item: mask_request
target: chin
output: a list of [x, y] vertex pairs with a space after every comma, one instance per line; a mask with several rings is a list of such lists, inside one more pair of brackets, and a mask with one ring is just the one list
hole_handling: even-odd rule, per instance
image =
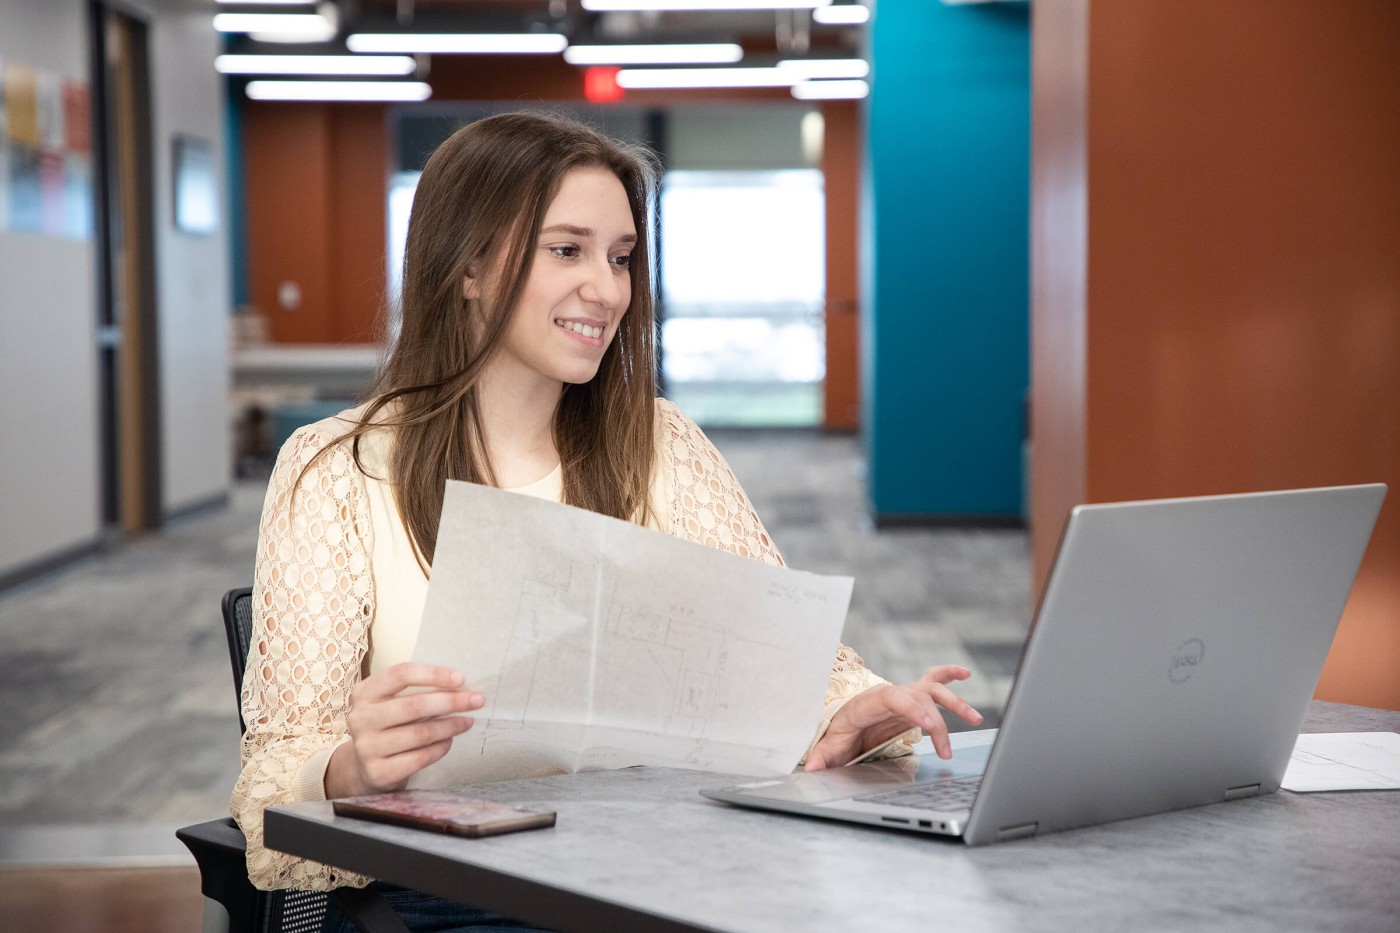
[[591, 382], [596, 378], [599, 369], [596, 365], [588, 369], [575, 369], [560, 375], [561, 381], [566, 384], [581, 385]]

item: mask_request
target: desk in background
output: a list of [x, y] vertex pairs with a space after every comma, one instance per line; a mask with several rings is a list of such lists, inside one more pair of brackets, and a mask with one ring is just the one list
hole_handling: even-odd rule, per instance
[[373, 344], [343, 345], [309, 345], [260, 343], [236, 348], [232, 356], [232, 384], [233, 446], [239, 475], [263, 475], [283, 443], [298, 427], [328, 417], [354, 405], [370, 386], [383, 355], [383, 348]]
[[[564, 931], [752, 931], [756, 933], [949, 929], [977, 931], [1320, 930], [1400, 931], [1400, 792], [1281, 793], [980, 848], [967, 848], [960, 842], [875, 828], [739, 809], [701, 799], [697, 790], [730, 780], [726, 775], [643, 768], [482, 785], [471, 790], [480, 797], [559, 811], [557, 827], [488, 839], [465, 840], [333, 816], [329, 802], [270, 807], [265, 818], [268, 845]], [[1303, 731], [1400, 731], [1400, 713], [1313, 702]]]

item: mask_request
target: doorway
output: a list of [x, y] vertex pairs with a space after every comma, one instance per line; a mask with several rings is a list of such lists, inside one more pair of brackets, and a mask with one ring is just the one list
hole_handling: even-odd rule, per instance
[[105, 533], [127, 535], [158, 527], [162, 521], [154, 239], [153, 154], [148, 32], [145, 22], [98, 0], [89, 4], [94, 84], [96, 224], [98, 299], [97, 343], [102, 453], [102, 520]]

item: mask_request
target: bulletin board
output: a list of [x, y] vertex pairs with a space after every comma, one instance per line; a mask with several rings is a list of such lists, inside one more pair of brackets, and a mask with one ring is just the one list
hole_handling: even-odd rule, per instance
[[0, 231], [82, 239], [92, 236], [92, 163], [90, 121], [91, 107], [89, 85], [10, 58], [0, 58]]

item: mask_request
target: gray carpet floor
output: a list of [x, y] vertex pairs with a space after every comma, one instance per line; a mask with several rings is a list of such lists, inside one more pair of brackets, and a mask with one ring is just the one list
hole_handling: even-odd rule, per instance
[[[100, 555], [0, 594], [0, 827], [11, 830], [45, 827], [175, 825], [223, 816], [238, 765], [236, 705], [217, 601], [225, 589], [250, 582], [263, 484], [239, 479], [228, 507], [173, 522], [160, 533], [127, 542]], [[896, 681], [913, 679], [930, 663], [963, 663], [976, 673], [959, 689], [996, 724], [1028, 626], [1030, 579], [1027, 535], [1015, 530], [921, 529], [873, 530], [864, 510], [863, 461], [856, 438], [798, 431], [716, 431], [713, 438], [729, 460], [790, 565], [810, 571], [851, 575], [857, 581], [844, 637], [878, 673]]]

